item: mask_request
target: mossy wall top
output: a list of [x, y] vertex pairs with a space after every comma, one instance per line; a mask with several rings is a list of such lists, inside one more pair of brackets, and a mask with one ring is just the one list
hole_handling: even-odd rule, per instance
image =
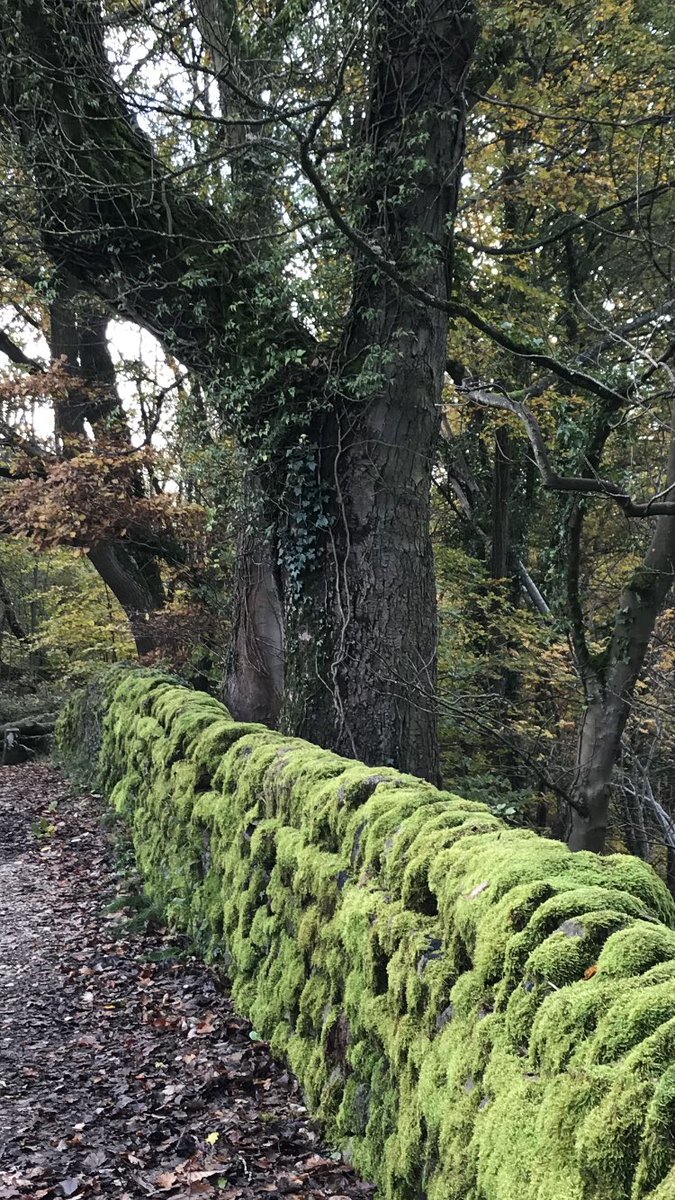
[[503, 825], [489, 810], [389, 769], [372, 769], [257, 726], [236, 725], [218, 702], [152, 672], [128, 671], [71, 700], [59, 725], [62, 758], [82, 768], [82, 745], [102, 787], [129, 823], [148, 890], [208, 954], [227, 963], [236, 1003], [302, 1080], [311, 1106], [360, 1169], [380, 1183], [382, 1196], [411, 1200], [675, 1200], [675, 910], [666, 889], [648, 866], [629, 856], [571, 855], [563, 845]]

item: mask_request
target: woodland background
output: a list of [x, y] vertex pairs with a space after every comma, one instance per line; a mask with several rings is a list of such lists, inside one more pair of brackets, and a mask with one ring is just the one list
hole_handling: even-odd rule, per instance
[[226, 698], [236, 717], [261, 719], [368, 761], [389, 761], [487, 803], [509, 820], [584, 847], [628, 850], [653, 862], [675, 887], [675, 453], [673, 442], [675, 387], [675, 11], [668, 0], [503, 0], [488, 5], [284, 0], [162, 2], [2, 0], [0, 14], [3, 195], [0, 206], [0, 723], [53, 707], [99, 665], [139, 657]]

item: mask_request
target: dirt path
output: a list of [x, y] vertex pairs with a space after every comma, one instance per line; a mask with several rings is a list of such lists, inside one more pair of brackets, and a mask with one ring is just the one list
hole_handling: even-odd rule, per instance
[[129, 934], [126, 912], [105, 911], [120, 889], [96, 798], [71, 795], [61, 775], [48, 764], [0, 769], [0, 1200], [61, 1197], [220, 1197], [227, 1200], [285, 1196], [286, 1200], [369, 1197], [375, 1191], [324, 1146], [307, 1115], [297, 1084], [272, 1057], [248, 1024], [236, 1016], [216, 976], [159, 933]]

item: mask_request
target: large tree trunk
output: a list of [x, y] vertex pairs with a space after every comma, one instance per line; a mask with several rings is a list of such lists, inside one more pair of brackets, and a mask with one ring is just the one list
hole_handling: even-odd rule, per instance
[[[438, 774], [435, 704], [436, 614], [429, 522], [430, 479], [439, 424], [447, 325], [445, 316], [415, 302], [377, 269], [378, 255], [441, 300], [448, 296], [452, 275], [451, 225], [462, 167], [464, 132], [464, 82], [478, 32], [470, 0], [380, 0], [373, 10], [372, 87], [362, 160], [354, 147], [354, 178], [369, 176], [360, 205], [353, 300], [339, 346], [329, 353], [293, 314], [281, 282], [260, 271], [265, 255], [218, 210], [179, 191], [129, 112], [107, 66], [97, 5], [78, 0], [70, 4], [20, 2], [16, 19], [8, 0], [0, 0], [7, 32], [0, 39], [7, 61], [0, 88], [5, 113], [31, 164], [40, 199], [46, 251], [123, 313], [154, 331], [177, 357], [211, 380], [224, 376], [243, 354], [251, 378], [259, 361], [264, 414], [275, 390], [306, 396], [315, 386], [308, 412], [323, 408], [316, 441], [317, 492], [303, 514], [290, 510], [283, 538], [286, 679], [282, 726], [373, 763], [389, 761], [434, 780]], [[302, 367], [279, 368], [279, 380], [269, 380], [269, 344], [302, 356]], [[237, 432], [256, 436], [261, 420], [253, 398]], [[300, 151], [306, 174], [318, 126], [313, 117]], [[269, 305], [259, 303], [261, 280], [272, 283]]]
[[153, 614], [163, 607], [164, 595], [156, 561], [150, 554], [139, 562], [122, 543], [108, 542], [91, 548], [88, 557], [101, 578], [119, 602], [127, 617], [138, 655], [142, 657], [162, 647], [152, 620]]
[[[286, 691], [282, 716], [285, 727], [321, 744], [372, 763], [390, 764], [437, 781], [439, 772], [436, 707], [436, 594], [429, 526], [431, 475], [440, 427], [440, 403], [447, 349], [447, 318], [414, 302], [358, 253], [355, 265], [354, 299], [343, 342], [334, 413], [321, 430], [319, 460], [323, 515], [330, 528], [314, 571], [304, 571], [299, 591], [293, 573], [286, 600]], [[438, 297], [446, 298], [451, 282], [452, 245], [448, 230], [455, 212], [463, 151], [464, 125], [463, 83], [477, 34], [469, 6], [451, 1], [420, 0], [412, 6], [384, 2], [378, 10], [371, 103], [364, 139], [375, 166], [373, 184], [364, 198], [361, 234], [388, 259]]]
[[235, 620], [225, 687], [225, 703], [236, 720], [260, 722], [275, 728], [278, 721], [284, 689], [283, 616], [275, 549], [266, 537], [249, 532], [241, 535], [238, 548], [235, 605]]
[[[330, 529], [327, 545], [312, 576], [305, 574], [300, 591], [286, 585], [286, 681], [282, 726], [298, 735], [373, 764], [391, 765], [436, 780], [438, 771], [435, 700], [436, 672], [436, 602], [433, 557], [429, 533], [430, 471], [438, 428], [434, 363], [445, 332], [416, 312], [416, 335], [400, 333], [400, 359], [387, 392], [368, 402], [342, 443], [323, 444], [321, 458], [322, 476], [333, 471], [334, 487], [324, 502]], [[304, 552], [304, 541], [296, 539], [290, 551]]]
[[0, 577], [0, 630], [4, 623], [17, 640], [21, 641], [25, 641], [28, 636], [16, 613], [10, 594], [1, 574]]
[[618, 702], [611, 704], [603, 697], [588, 705], [584, 714], [578, 742], [576, 775], [573, 798], [578, 807], [571, 812], [571, 827], [568, 843], [571, 849], [603, 852], [606, 842], [613, 773], [619, 757], [622, 732], [628, 715], [629, 705]]

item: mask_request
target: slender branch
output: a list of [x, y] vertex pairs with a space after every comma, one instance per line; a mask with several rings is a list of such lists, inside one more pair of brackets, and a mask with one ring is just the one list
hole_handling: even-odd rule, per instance
[[649, 775], [648, 769], [635, 753], [626, 738], [622, 738], [622, 751], [626, 755], [635, 775], [639, 776], [639, 784], [630, 778], [627, 768], [623, 770], [620, 785], [623, 791], [629, 793], [642, 809], [648, 809], [661, 831], [665, 845], [671, 849], [675, 849], [675, 821], [656, 798], [654, 794]]
[[[604, 336], [573, 356], [571, 363], [581, 365], [597, 362], [604, 351], [619, 343], [628, 335], [672, 313], [675, 309], [675, 297], [654, 308], [630, 319], [613, 330], [608, 330]], [[519, 399], [526, 400], [540, 396], [558, 380], [560, 374], [549, 372], [521, 391], [512, 394]], [[611, 402], [616, 407], [625, 405], [626, 397], [616, 392], [616, 399]], [[651, 372], [646, 372], [644, 379], [653, 372], [653, 368]]]
[[[4, 420], [0, 418], [0, 445], [19, 451], [27, 455], [34, 463], [34, 468], [30, 471], [30, 476], [38, 475], [42, 476], [45, 472], [45, 463], [57, 461], [55, 455], [30, 439], [23, 436]], [[5, 467], [0, 468], [0, 475], [5, 478], [16, 479], [22, 477], [21, 473], [17, 474], [11, 467]]]
[[616, 404], [624, 404], [625, 397], [596, 378], [562, 363], [547, 353], [535, 350], [532, 345], [515, 339], [493, 324], [473, 308], [457, 301], [440, 299], [407, 278], [382, 252], [379, 247], [370, 242], [346, 221], [312, 160], [309, 146], [304, 139], [299, 146], [300, 163], [305, 174], [336, 226], [360, 251], [365, 259], [396, 284], [400, 290], [427, 306], [443, 312], [449, 316], [461, 319], [485, 334], [495, 343], [516, 356], [538, 363], [569, 384]]
[[542, 616], [551, 616], [551, 610], [545, 599], [524, 564], [520, 558], [516, 559], [519, 576], [522, 586], [533, 606]]
[[[472, 502], [469, 495], [468, 480], [461, 479], [457, 470], [453, 471], [450, 466], [446, 466], [448, 486], [458, 501], [464, 516], [472, 528], [486, 545], [489, 541], [488, 535], [476, 520]], [[515, 565], [523, 590], [535, 609], [543, 616], [550, 616], [551, 610], [521, 558], [516, 556]], [[441, 437], [448, 445], [452, 445], [454, 441], [447, 418], [444, 414], [441, 423]], [[446, 500], [450, 500], [445, 488], [438, 481], [436, 485]], [[479, 487], [472, 478], [471, 483], [477, 492]]]
[[504, 734], [502, 724], [499, 728], [491, 718], [482, 716], [479, 711], [479, 706], [475, 706], [469, 711], [463, 709], [442, 696], [436, 700], [440, 708], [450, 712], [459, 712], [468, 723], [472, 723], [488, 732], [491, 737], [506, 747], [510, 753], [521, 759], [542, 783], [546, 789], [551, 791], [573, 809], [585, 816], [585, 807], [565, 788], [553, 780], [547, 770], [534, 759], [530, 750], [520, 749], [514, 739]]
[[615, 329], [608, 328], [604, 337], [584, 350], [580, 352], [576, 361], [583, 363], [596, 362], [603, 351], [623, 341], [627, 335], [636, 331], [668, 315], [675, 310], [675, 298], [671, 298], [660, 305], [650, 310], [630, 319]]
[[[478, 100], [511, 110], [523, 112], [542, 120], [558, 123], [567, 124], [571, 121], [583, 124], [588, 123], [588, 117], [582, 110], [581, 117], [571, 112], [551, 113], [536, 109], [530, 106], [503, 99], [489, 94], [474, 92]], [[671, 110], [660, 113], [643, 115], [626, 121], [593, 117], [592, 124], [601, 127], [605, 126], [613, 130], [622, 129], [628, 129], [643, 126], [659, 126], [670, 123], [674, 114]]]
[[584, 506], [578, 502], [573, 505], [566, 522], [566, 552], [564, 566], [564, 575], [569, 625], [568, 635], [587, 701], [602, 690], [601, 676], [592, 660], [587, 638], [580, 589], [581, 546], [584, 523]]
[[552, 466], [549, 451], [537, 419], [526, 405], [505, 395], [489, 392], [482, 389], [473, 389], [460, 392], [468, 400], [482, 407], [489, 407], [507, 411], [518, 417], [525, 427], [532, 449], [535, 462], [542, 478], [543, 484], [547, 490], [588, 495], [601, 495], [612, 499], [627, 516], [642, 518], [657, 516], [675, 516], [675, 500], [667, 500], [663, 498], [675, 491], [675, 484], [671, 484], [663, 491], [645, 501], [636, 501], [618, 485], [609, 480], [598, 477], [568, 476], [560, 475]]
[[[456, 234], [458, 243], [490, 256], [518, 256], [541, 249], [588, 225], [597, 225], [597, 218], [617, 209], [644, 203], [674, 188], [675, 182], [667, 182], [645, 191], [638, 197], [632, 195], [614, 202], [599, 209], [591, 216], [581, 216], [567, 222], [562, 229], [542, 238], [538, 238], [516, 246], [505, 246], [487, 245], [461, 234]], [[603, 231], [612, 233], [611, 229]]]

